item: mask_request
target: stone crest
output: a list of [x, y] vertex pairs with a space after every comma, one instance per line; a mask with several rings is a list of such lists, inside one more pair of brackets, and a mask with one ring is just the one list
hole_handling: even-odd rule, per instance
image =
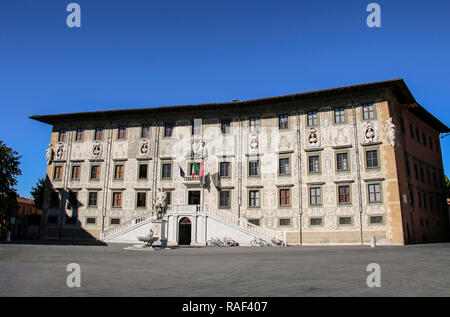
[[56, 146], [56, 152], [55, 150], [56, 155], [56, 159], [59, 160], [63, 160], [65, 151], [64, 146], [64, 144], [62, 143], [58, 143]]
[[101, 142], [95, 142], [92, 147], [92, 154], [93, 158], [98, 159], [100, 159], [102, 157], [103, 151], [103, 146]]
[[191, 148], [191, 157], [201, 157], [206, 158], [207, 156], [207, 152], [206, 145], [203, 139], [199, 137], [195, 136], [197, 137], [193, 137], [190, 142]]
[[139, 156], [142, 157], [150, 157], [151, 152], [150, 151], [150, 142], [147, 140], [142, 140], [140, 141], [139, 150]]
[[258, 135], [254, 134], [253, 133], [250, 137], [249, 148], [251, 153], [252, 152], [257, 152], [259, 148], [259, 144]]
[[316, 128], [309, 128], [307, 131], [306, 135], [307, 139], [307, 147], [311, 148], [316, 147], [320, 147], [321, 142], [320, 141], [320, 134], [318, 129]]
[[363, 131], [364, 143], [370, 143], [377, 142], [378, 140], [378, 133], [376, 124], [370, 121], [366, 121], [368, 122], [364, 122], [363, 127]]

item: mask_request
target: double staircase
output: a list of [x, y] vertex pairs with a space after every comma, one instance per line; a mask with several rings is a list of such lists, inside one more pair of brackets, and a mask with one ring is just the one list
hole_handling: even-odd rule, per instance
[[[256, 238], [260, 238], [269, 242], [273, 239], [286, 240], [283, 232], [263, 227], [250, 223], [248, 220], [240, 218], [228, 210], [215, 209], [205, 205], [175, 205], [167, 211], [168, 215], [177, 215], [181, 214], [186, 215], [199, 215], [211, 217], [230, 227], [243, 231]], [[108, 241], [125, 232], [133, 230], [136, 228], [148, 223], [152, 221], [152, 211], [148, 211], [137, 217], [114, 227], [102, 232], [101, 237], [101, 241]]]

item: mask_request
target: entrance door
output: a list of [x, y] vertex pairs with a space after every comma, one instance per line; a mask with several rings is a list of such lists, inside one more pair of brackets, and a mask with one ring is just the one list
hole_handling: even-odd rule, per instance
[[191, 222], [189, 218], [185, 217], [180, 220], [179, 225], [179, 242], [178, 240], [179, 245], [190, 245], [191, 241]]
[[188, 204], [191, 205], [200, 205], [200, 191], [189, 191], [188, 194]]

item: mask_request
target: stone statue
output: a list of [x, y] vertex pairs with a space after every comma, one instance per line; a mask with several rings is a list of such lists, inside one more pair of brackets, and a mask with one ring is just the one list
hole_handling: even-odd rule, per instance
[[94, 158], [98, 158], [97, 159], [102, 157], [103, 148], [102, 143], [98, 142], [97, 142], [93, 144], [92, 154]]
[[49, 144], [49, 148], [46, 151], [46, 155], [47, 165], [50, 165], [53, 159], [53, 150], [51, 146], [51, 144]]
[[396, 128], [393, 122], [393, 118], [389, 118], [385, 121], [387, 121], [385, 129], [387, 141], [391, 146], [395, 146], [396, 144]]
[[57, 143], [56, 150], [56, 157], [58, 160], [62, 160], [63, 159], [64, 151], [64, 144], [60, 143], [58, 145]]
[[372, 143], [377, 141], [377, 131], [376, 126], [374, 123], [370, 122], [365, 122], [363, 125], [363, 129], [364, 135], [363, 135], [365, 144], [366, 143]]
[[154, 216], [153, 214], [154, 219], [161, 220], [164, 216], [166, 211], [167, 205], [166, 198], [167, 200], [167, 193], [160, 188], [159, 188], [156, 196], [154, 200]]

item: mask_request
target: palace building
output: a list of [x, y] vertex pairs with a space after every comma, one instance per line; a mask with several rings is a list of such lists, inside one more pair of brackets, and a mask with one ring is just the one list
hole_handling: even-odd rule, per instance
[[290, 245], [349, 245], [370, 244], [371, 237], [375, 236], [378, 244], [392, 245], [444, 241], [449, 239], [449, 226], [440, 140], [440, 133], [450, 132], [449, 128], [418, 104], [402, 79], [386, 81], [252, 100], [202, 104], [31, 116], [36, 120], [53, 126], [47, 156], [47, 189], [45, 197], [43, 222], [45, 239], [97, 239], [106, 242], [137, 242], [137, 237], [148, 234], [158, 192], [165, 192], [167, 209], [164, 215], [165, 233], [169, 244], [205, 245], [208, 239], [230, 237], [247, 246], [255, 238], [284, 240]]

